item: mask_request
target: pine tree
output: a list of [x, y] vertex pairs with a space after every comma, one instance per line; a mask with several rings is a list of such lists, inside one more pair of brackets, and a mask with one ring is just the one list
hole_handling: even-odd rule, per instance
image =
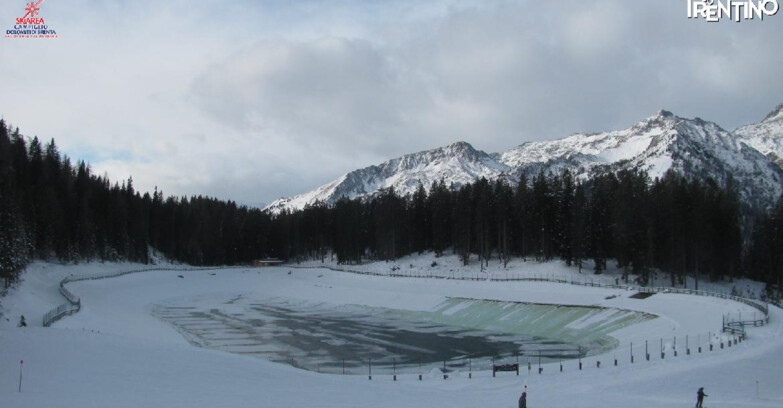
[[572, 244], [573, 240], [572, 236], [573, 231], [574, 201], [575, 186], [573, 177], [570, 171], [564, 170], [561, 175], [560, 180], [560, 184], [555, 193], [556, 207], [556, 213], [554, 223], [554, 241], [560, 258], [564, 260], [567, 266], [571, 266], [574, 257]]
[[538, 261], [547, 261], [552, 259], [552, 238], [554, 226], [554, 205], [550, 188], [550, 183], [543, 173], [539, 174], [533, 183], [532, 192], [530, 227], [531, 237], [531, 246], [535, 249], [534, 253]]
[[514, 221], [513, 218], [513, 190], [502, 179], [497, 179], [494, 189], [495, 193], [495, 203], [497, 243], [500, 260], [505, 268], [510, 260], [511, 250], [512, 233]]
[[588, 246], [587, 233], [589, 212], [588, 203], [584, 186], [581, 183], [576, 186], [573, 201], [571, 222], [570, 246], [573, 262], [578, 268], [580, 274], [584, 263], [583, 262], [587, 255]]
[[451, 195], [442, 178], [439, 183], [433, 182], [428, 199], [429, 214], [431, 222], [432, 236], [432, 248], [435, 253], [436, 257], [441, 257], [443, 253], [451, 244], [451, 228], [453, 224], [452, 213]]
[[404, 214], [405, 205], [403, 201], [395, 192], [393, 188], [382, 189], [378, 196], [374, 201], [374, 212], [373, 216], [375, 229], [376, 245], [376, 254], [380, 259], [387, 260], [396, 260], [405, 250], [403, 243], [407, 240], [404, 239], [405, 228], [404, 221], [406, 218]]
[[4, 284], [6, 288], [13, 282], [17, 280], [20, 273], [30, 261], [30, 247], [29, 236], [22, 221], [14, 208], [8, 205], [5, 196], [0, 195], [0, 278], [4, 279]]
[[516, 243], [516, 253], [524, 258], [529, 254], [530, 242], [530, 234], [531, 224], [530, 220], [531, 212], [531, 196], [526, 175], [522, 173], [514, 194], [514, 235]]
[[483, 271], [489, 260], [492, 248], [490, 227], [492, 223], [491, 218], [491, 207], [492, 193], [491, 188], [486, 178], [482, 178], [473, 184], [473, 196], [474, 206], [473, 211], [474, 223], [474, 231], [476, 239], [476, 247], [478, 251], [481, 270]]
[[360, 201], [341, 198], [335, 205], [334, 211], [335, 221], [335, 245], [334, 250], [340, 264], [360, 263], [362, 258], [363, 246], [360, 240], [362, 236], [361, 230], [362, 220], [361, 222], [362, 207]]
[[454, 203], [454, 213], [453, 217], [454, 221], [454, 236], [453, 241], [455, 245], [455, 249], [461, 260], [464, 265], [468, 265], [470, 260], [472, 238], [473, 226], [473, 189], [472, 185], [468, 184], [456, 192], [456, 199]]
[[410, 246], [412, 251], [419, 254], [423, 253], [426, 249], [431, 247], [431, 241], [432, 227], [429, 212], [427, 206], [427, 193], [423, 186], [420, 182], [412, 198], [409, 212], [411, 213], [410, 222], [411, 229], [410, 234], [411, 239]]
[[590, 252], [595, 264], [594, 268], [595, 274], [601, 274], [606, 268], [607, 259], [612, 255], [612, 233], [611, 226], [612, 218], [611, 207], [614, 200], [613, 193], [616, 182], [616, 177], [612, 174], [603, 176], [597, 177], [592, 181], [590, 213], [588, 225], [588, 232], [590, 244]]

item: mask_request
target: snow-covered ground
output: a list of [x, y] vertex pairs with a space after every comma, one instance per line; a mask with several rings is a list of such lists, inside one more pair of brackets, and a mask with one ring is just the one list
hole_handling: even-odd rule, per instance
[[[23, 282], [0, 299], [0, 407], [179, 406], [389, 407], [470, 406], [514, 407], [524, 384], [528, 387], [529, 407], [669, 407], [693, 406], [697, 388], [706, 387], [708, 407], [783, 407], [783, 311], [772, 306], [769, 326], [749, 329], [749, 340], [721, 349], [714, 333], [720, 330], [723, 314], [750, 316], [758, 312], [742, 304], [717, 298], [661, 293], [643, 300], [628, 297], [636, 292], [539, 282], [468, 281], [368, 276], [321, 269], [297, 269], [291, 268], [152, 271], [109, 279], [69, 283], [68, 288], [82, 298], [83, 310], [46, 328], [41, 327], [41, 315], [65, 301], [57, 291], [57, 283], [67, 275], [147, 268], [142, 265], [119, 264], [55, 265], [37, 262], [26, 271]], [[566, 361], [562, 373], [557, 362], [545, 364], [541, 375], [524, 367], [518, 377], [513, 373], [500, 373], [494, 379], [487, 363], [474, 365], [471, 379], [463, 367], [444, 380], [438, 369], [427, 369], [421, 382], [415, 373], [400, 374], [396, 382], [388, 372], [374, 373], [371, 382], [364, 371], [354, 375], [324, 374], [245, 355], [193, 345], [186, 334], [155, 312], [162, 306], [197, 308], [225, 313], [241, 313], [250, 305], [270, 299], [325, 308], [366, 307], [430, 313], [439, 310], [449, 298], [490, 299], [500, 301], [597, 306], [611, 310], [631, 310], [659, 316], [610, 331], [619, 345], [613, 351], [585, 358], [581, 372], [576, 361]], [[534, 275], [585, 276], [556, 262], [543, 264], [516, 260], [503, 272]], [[434, 258], [427, 254], [398, 261], [397, 267], [423, 272], [429, 269]], [[758, 292], [759, 285], [743, 281], [708, 287], [700, 283], [700, 290]], [[436, 268], [459, 269], [457, 257], [441, 257]], [[25, 314], [31, 326], [17, 329], [18, 315]], [[388, 270], [388, 263], [361, 266], [367, 270]], [[644, 359], [644, 340], [650, 341], [651, 362]], [[716, 351], [708, 352], [707, 334], [712, 331]], [[588, 327], [601, 320], [586, 319], [571, 325]], [[450, 313], [470, 309], [470, 303], [450, 308]], [[660, 338], [667, 349], [666, 359], [660, 360]], [[685, 355], [684, 336], [690, 339], [691, 355]], [[673, 337], [677, 337], [678, 357], [672, 356]], [[634, 345], [635, 364], [629, 362], [631, 341]], [[590, 278], [615, 281], [612, 274]], [[22, 391], [18, 390], [22, 359]], [[489, 272], [501, 273], [495, 262]], [[696, 352], [696, 338], [705, 350]], [[462, 272], [478, 272], [476, 265]]]

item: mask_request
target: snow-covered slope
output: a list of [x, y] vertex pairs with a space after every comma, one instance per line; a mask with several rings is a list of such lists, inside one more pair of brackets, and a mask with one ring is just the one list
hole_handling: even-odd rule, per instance
[[[765, 208], [773, 204], [783, 189], [783, 171], [768, 158], [783, 157], [783, 146], [780, 135], [783, 124], [783, 104], [761, 123], [738, 129], [738, 137], [715, 124], [698, 118], [685, 119], [663, 110], [627, 129], [591, 134], [575, 134], [559, 140], [529, 142], [501, 153], [488, 154], [462, 142], [434, 150], [407, 155], [384, 163], [351, 172], [336, 180], [308, 193], [276, 201], [266, 208], [276, 213], [283, 209], [300, 209], [317, 201], [332, 204], [342, 197], [357, 198], [371, 197], [383, 188], [393, 187], [400, 195], [412, 194], [420, 183], [427, 189], [433, 181], [445, 180], [446, 184], [458, 186], [482, 177], [493, 180], [501, 177], [515, 183], [522, 174], [533, 175], [569, 169], [578, 179], [585, 180], [597, 174], [628, 169], [644, 170], [653, 178], [662, 176], [670, 170], [699, 179], [713, 178], [723, 185], [732, 177], [739, 190], [742, 201], [753, 208]], [[760, 142], [755, 144], [751, 140], [765, 141], [770, 147]]]
[[[673, 135], [674, 117], [670, 112], [661, 111], [656, 115], [644, 120], [629, 129], [593, 134], [577, 134], [561, 139], [549, 141], [528, 142], [502, 153], [496, 155], [501, 162], [520, 171], [531, 173], [541, 171], [555, 171], [567, 168], [584, 179], [595, 168], [613, 164], [629, 162], [624, 167], [640, 167], [650, 172], [652, 177], [662, 175], [671, 165], [671, 158], [666, 155], [665, 149], [671, 141]], [[659, 160], [648, 162], [644, 159], [656, 157]]]
[[329, 205], [343, 197], [360, 198], [370, 197], [381, 189], [392, 188], [400, 195], [412, 194], [421, 183], [428, 190], [432, 183], [443, 179], [449, 184], [453, 183], [457, 187], [480, 178], [494, 179], [511, 170], [486, 153], [475, 149], [467, 142], [458, 142], [441, 148], [410, 154], [373, 166], [353, 171], [310, 192], [289, 198], [282, 198], [269, 205], [267, 209], [276, 212], [286, 209], [300, 209], [320, 201]]
[[762, 153], [783, 168], [783, 103], [777, 107], [777, 108], [767, 115], [762, 122], [741, 127], [735, 130], [734, 134], [738, 139]]
[[628, 129], [594, 134], [576, 134], [560, 140], [527, 143], [498, 155], [501, 162], [521, 173], [534, 174], [540, 171], [558, 171], [567, 167], [580, 179], [586, 179], [596, 174], [627, 169], [646, 170], [651, 178], [662, 177], [667, 171], [672, 170], [680, 174], [700, 179], [712, 178], [723, 186], [732, 177], [743, 202], [755, 208], [764, 208], [772, 204], [780, 194], [783, 186], [783, 172], [758, 151], [742, 143], [733, 135], [716, 124], [698, 118], [690, 119], [681, 118], [662, 110], [655, 115], [645, 119]]

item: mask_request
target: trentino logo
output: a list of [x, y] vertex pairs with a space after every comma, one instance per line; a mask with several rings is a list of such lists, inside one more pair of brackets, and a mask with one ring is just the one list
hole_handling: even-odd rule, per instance
[[765, 16], [775, 16], [779, 10], [779, 4], [777, 0], [687, 0], [687, 15], [689, 19], [697, 19], [702, 18], [708, 22], [718, 22], [725, 18], [738, 22], [756, 19], [763, 20]]
[[5, 38], [16, 39], [26, 39], [30, 38], [39, 39], [54, 39], [58, 38], [57, 32], [50, 26], [46, 22], [44, 18], [39, 16], [41, 8], [40, 5], [45, 0], [29, 1], [24, 10], [26, 14], [16, 18], [13, 28], [6, 30]]

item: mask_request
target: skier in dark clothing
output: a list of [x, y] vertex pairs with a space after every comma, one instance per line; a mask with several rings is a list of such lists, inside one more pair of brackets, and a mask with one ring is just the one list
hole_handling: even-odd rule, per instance
[[526, 403], [526, 398], [527, 394], [524, 390], [519, 399], [518, 408], [527, 408]]
[[702, 405], [704, 397], [708, 396], [708, 395], [704, 393], [704, 388], [702, 387], [701, 386], [697, 392], [697, 399], [696, 408], [702, 408]]
[[26, 318], [22, 315], [19, 322], [18, 327], [26, 327], [27, 325], [25, 319]]

